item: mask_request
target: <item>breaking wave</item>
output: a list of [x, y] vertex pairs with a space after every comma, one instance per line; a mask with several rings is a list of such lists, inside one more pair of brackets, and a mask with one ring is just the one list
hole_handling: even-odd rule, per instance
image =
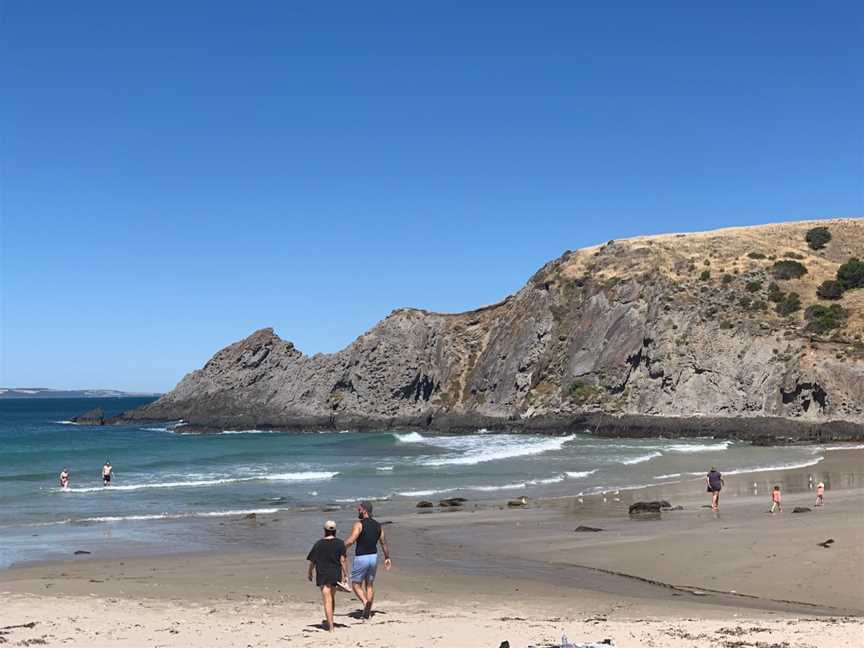
[[286, 473], [245, 477], [226, 478], [160, 482], [133, 484], [114, 485], [107, 487], [102, 486], [88, 487], [72, 487], [64, 489], [54, 488], [53, 490], [63, 493], [81, 493], [127, 491], [135, 491], [153, 489], [189, 488], [213, 486], [225, 484], [259, 481], [318, 481], [331, 479], [340, 473], [336, 472], [321, 472], [307, 471], [309, 472]]

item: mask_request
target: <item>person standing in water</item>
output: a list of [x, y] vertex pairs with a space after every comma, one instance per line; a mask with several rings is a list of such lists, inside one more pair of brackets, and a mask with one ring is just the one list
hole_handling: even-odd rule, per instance
[[391, 567], [390, 551], [382, 525], [372, 517], [373, 507], [372, 502], [362, 501], [358, 506], [358, 521], [354, 523], [353, 529], [346, 541], [346, 548], [356, 543], [355, 555], [351, 572], [351, 584], [355, 594], [363, 606], [363, 618], [367, 619], [371, 617], [374, 595], [374, 582], [377, 571], [379, 542], [383, 551], [385, 569], [389, 571]]
[[336, 537], [336, 523], [329, 519], [324, 526], [324, 537], [316, 542], [307, 556], [309, 562], [307, 577], [311, 583], [314, 570], [316, 577], [316, 584], [321, 590], [326, 622], [326, 630], [334, 632], [335, 591], [347, 578], [346, 548], [344, 542]]
[[712, 466], [710, 471], [706, 476], [707, 492], [712, 493], [712, 500], [711, 507], [713, 511], [717, 511], [719, 508], [719, 500], [720, 492], [725, 483], [720, 473]]
[[110, 462], [107, 460], [103, 467], [102, 472], [103, 486], [110, 486], [113, 472], [113, 469]]
[[59, 486], [61, 489], [65, 489], [69, 487], [70, 479], [70, 474], [68, 468], [64, 467], [61, 472], [59, 476]]

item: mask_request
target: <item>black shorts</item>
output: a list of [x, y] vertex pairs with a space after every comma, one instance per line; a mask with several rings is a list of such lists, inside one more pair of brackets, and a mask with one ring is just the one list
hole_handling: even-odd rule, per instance
[[105, 483], [109, 483], [111, 480], [111, 475], [103, 475], [103, 482]]
[[326, 586], [333, 586], [340, 582], [341, 582], [341, 571], [331, 571], [319, 572], [316, 568], [316, 585], [319, 587]]

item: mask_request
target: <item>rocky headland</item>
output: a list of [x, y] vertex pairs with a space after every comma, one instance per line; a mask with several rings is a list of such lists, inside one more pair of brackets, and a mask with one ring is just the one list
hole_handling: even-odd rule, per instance
[[864, 263], [864, 219], [838, 219], [631, 238], [566, 253], [542, 267], [520, 291], [496, 304], [457, 315], [399, 308], [340, 352], [307, 356], [267, 327], [221, 350], [157, 401], [107, 422], [182, 421], [192, 429], [336, 429], [427, 428], [442, 431], [490, 429], [562, 431], [587, 428], [598, 434], [630, 436], [719, 436], [767, 442], [864, 439]]

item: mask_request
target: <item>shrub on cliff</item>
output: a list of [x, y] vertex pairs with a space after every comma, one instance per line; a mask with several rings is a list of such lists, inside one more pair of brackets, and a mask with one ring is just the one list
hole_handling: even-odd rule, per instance
[[701, 281], [705, 281], [709, 280], [711, 275], [709, 270], [704, 270], [700, 275], [700, 277], [699, 277]]
[[811, 249], [815, 250], [819, 250], [825, 247], [831, 239], [831, 235], [827, 227], [822, 226], [811, 229], [805, 234], [805, 239]]
[[747, 256], [752, 259], [758, 260], [765, 259], [766, 255], [764, 253], [753, 251], [755, 252], [749, 252]]
[[783, 280], [798, 279], [807, 273], [806, 267], [798, 261], [792, 260], [780, 260], [775, 263], [771, 269], [773, 275], [776, 279]]
[[584, 403], [592, 399], [597, 396], [600, 390], [595, 386], [587, 384], [577, 380], [571, 383], [567, 390], [567, 395], [569, 396], [570, 400], [576, 403]]
[[780, 301], [776, 304], [775, 311], [782, 316], [787, 316], [801, 309], [801, 305], [799, 294], [791, 292], [784, 295]]
[[817, 304], [809, 307], [805, 310], [805, 319], [809, 322], [805, 330], [817, 333], [824, 333], [839, 327], [843, 325], [848, 316], [848, 312], [838, 304], [833, 304], [830, 306], [825, 306]]
[[842, 297], [844, 290], [842, 285], [839, 281], [833, 280], [825, 280], [817, 289], [817, 294], [820, 299], [833, 300], [839, 299]]
[[847, 290], [864, 287], [864, 263], [856, 257], [852, 257], [845, 263], [841, 265], [837, 272], [837, 280], [841, 285], [844, 290]]
[[758, 280], [754, 280], [747, 282], [745, 287], [748, 292], [758, 292], [762, 287], [762, 282]]
[[776, 303], [783, 300], [784, 294], [780, 289], [776, 282], [771, 282], [768, 287], [767, 294], [769, 300]]

